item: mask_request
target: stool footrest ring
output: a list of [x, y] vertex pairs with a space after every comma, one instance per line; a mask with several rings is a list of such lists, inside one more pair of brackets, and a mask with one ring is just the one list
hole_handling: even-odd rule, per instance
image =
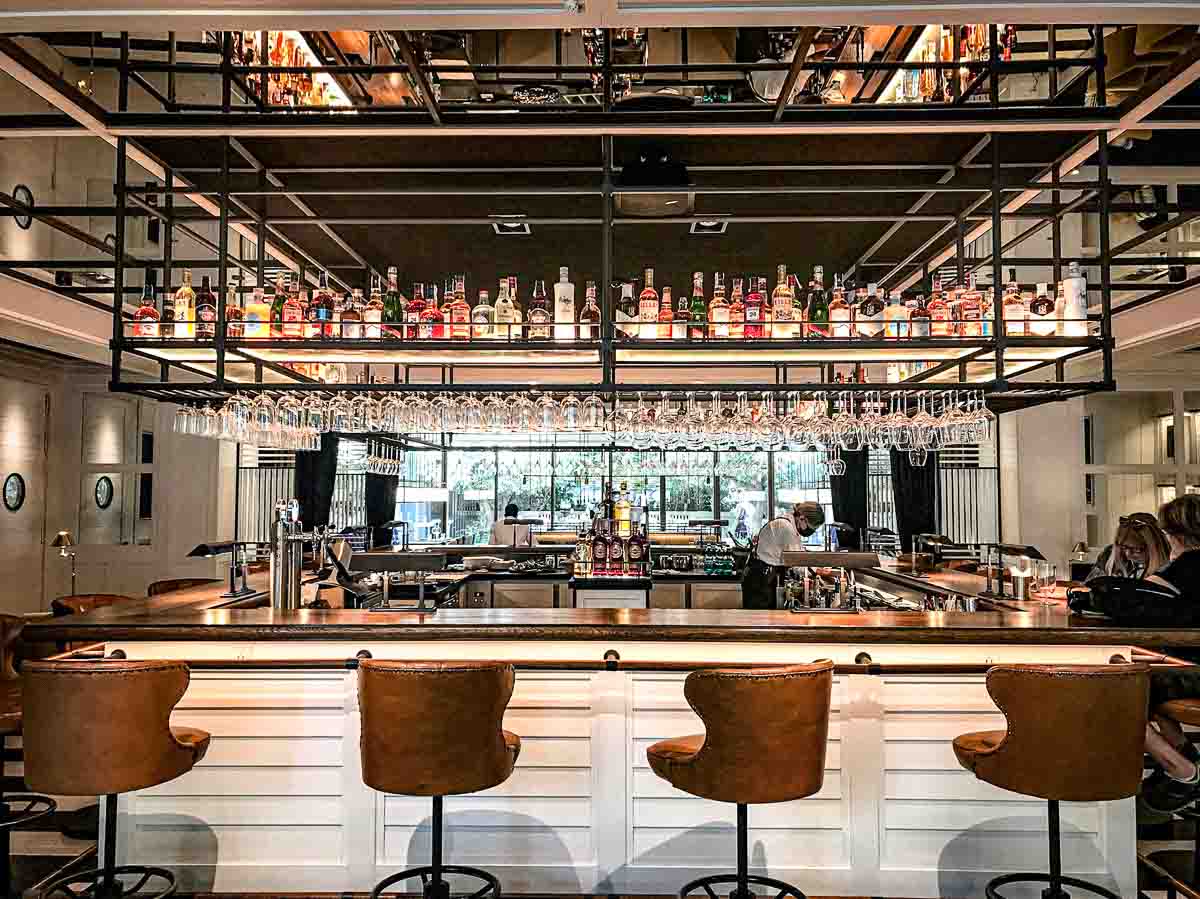
[[[449, 885], [444, 881], [433, 882], [434, 868], [430, 865], [406, 870], [390, 876], [379, 882], [370, 893], [371, 899], [378, 899], [386, 890], [406, 880], [420, 878], [423, 886], [423, 895], [429, 899], [450, 899]], [[496, 877], [488, 871], [468, 866], [442, 865], [440, 869], [441, 874], [454, 874], [472, 877], [485, 882], [481, 888], [473, 892], [461, 894], [469, 899], [482, 899], [487, 896], [491, 899], [502, 899], [501, 885]]]
[[[720, 874], [696, 879], [686, 884], [679, 892], [680, 899], [685, 899], [691, 893], [702, 889], [710, 899], [718, 899], [718, 895], [712, 888], [713, 886], [730, 884], [736, 887], [740, 881], [736, 874]], [[753, 875], [746, 875], [746, 884], [772, 887], [776, 892], [772, 899], [781, 899], [787, 895], [797, 899], [807, 899], [806, 894], [791, 884], [771, 878]], [[749, 899], [749, 897], [737, 897], [737, 899]], [[731, 896], [738, 892], [735, 888]]]
[[[1003, 886], [1019, 883], [1041, 883], [1050, 884], [1051, 878], [1048, 874], [1028, 873], [1016, 873], [992, 879], [985, 887], [986, 899], [1007, 899], [996, 891]], [[1062, 876], [1059, 880], [1064, 887], [1073, 887], [1109, 899], [1121, 899], [1118, 895], [1098, 885], [1074, 877]], [[1043, 899], [1058, 899], [1069, 895], [1063, 890], [1056, 896], [1051, 893], [1049, 887], [1043, 891]]]
[[[49, 796], [34, 794], [5, 793], [0, 798], [0, 806], [7, 810], [0, 818], [0, 829], [13, 829], [51, 814], [57, 810], [57, 802]], [[22, 805], [25, 807], [14, 810], [13, 805]]]
[[[165, 868], [132, 865], [115, 867], [109, 872], [102, 868], [69, 873], [57, 878], [44, 886], [37, 895], [37, 899], [49, 899], [58, 895], [70, 899], [117, 899], [137, 893], [143, 899], [165, 899], [176, 892], [177, 886], [174, 874]], [[118, 880], [117, 889], [110, 894], [105, 888], [104, 877], [109, 873], [118, 878], [122, 876], [138, 877], [128, 886]], [[154, 877], [165, 881], [165, 886], [151, 891], [141, 892]], [[84, 889], [72, 889], [72, 884], [88, 883]]]

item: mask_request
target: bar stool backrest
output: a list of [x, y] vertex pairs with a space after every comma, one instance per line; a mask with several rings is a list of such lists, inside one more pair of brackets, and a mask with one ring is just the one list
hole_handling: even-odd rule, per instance
[[117, 604], [130, 601], [135, 598], [129, 596], [114, 594], [77, 594], [68, 596], [59, 597], [53, 600], [51, 606], [52, 613], [56, 617], [85, 614], [96, 609], [108, 607]]
[[436, 796], [477, 792], [503, 782], [511, 772], [513, 762], [502, 732], [502, 719], [514, 686], [515, 674], [512, 665], [495, 662], [414, 662], [363, 660], [359, 666], [360, 739], [363, 781], [369, 786], [384, 793], [423, 796]]
[[7, 681], [16, 680], [19, 676], [14, 667], [15, 645], [23, 629], [25, 623], [23, 617], [7, 614], [0, 614], [0, 681]]
[[167, 782], [192, 768], [196, 753], [173, 738], [169, 724], [170, 714], [189, 684], [188, 668], [183, 662], [105, 660], [78, 662], [31, 661], [23, 664], [24, 696], [24, 778], [30, 789], [57, 795], [94, 796], [128, 792]]
[[987, 676], [987, 690], [1007, 720], [1007, 731], [997, 750], [979, 756], [975, 771], [982, 780], [1024, 795], [1060, 801], [1107, 801], [1136, 795], [1142, 778], [1145, 731], [1148, 713], [1149, 669], [1145, 665], [1111, 664], [1092, 666], [1004, 666], [991, 669]]
[[788, 801], [816, 794], [823, 784], [831, 698], [833, 663], [827, 660], [810, 664], [756, 669], [715, 669], [692, 672], [685, 682], [685, 697], [705, 724], [705, 740], [690, 767], [688, 791], [716, 800], [749, 804]]

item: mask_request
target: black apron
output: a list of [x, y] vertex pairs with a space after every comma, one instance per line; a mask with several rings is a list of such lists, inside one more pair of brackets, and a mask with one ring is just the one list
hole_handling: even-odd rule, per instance
[[757, 554], [757, 536], [752, 543], [746, 566], [743, 572], [741, 583], [743, 609], [771, 610], [776, 608], [777, 589], [782, 575], [786, 572], [786, 568], [781, 566], [771, 566], [761, 560]]

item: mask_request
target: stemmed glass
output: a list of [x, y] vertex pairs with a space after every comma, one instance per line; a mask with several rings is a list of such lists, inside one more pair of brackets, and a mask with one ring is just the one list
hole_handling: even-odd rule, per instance
[[484, 408], [482, 403], [475, 394], [470, 394], [462, 405], [463, 426], [465, 431], [469, 433], [481, 433], [484, 429]]
[[251, 441], [261, 446], [272, 446], [277, 438], [277, 424], [275, 404], [266, 393], [260, 393], [251, 404]]
[[580, 430], [581, 416], [581, 402], [575, 394], [571, 393], [566, 395], [560, 404], [560, 418], [563, 430], [570, 432], [576, 432]]
[[606, 412], [604, 401], [596, 394], [592, 393], [581, 403], [580, 418], [580, 429], [589, 432], [601, 431], [605, 428]]

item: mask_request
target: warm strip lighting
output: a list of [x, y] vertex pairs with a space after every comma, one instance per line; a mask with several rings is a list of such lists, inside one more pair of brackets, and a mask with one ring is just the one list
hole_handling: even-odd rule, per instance
[[[312, 72], [312, 78], [325, 86], [329, 107], [351, 107], [347, 112], [357, 112], [353, 109], [350, 99], [333, 76], [325, 72]], [[305, 58], [307, 64], [314, 67], [319, 67], [325, 65], [312, 50], [300, 32], [296, 31], [284, 31], [285, 36], [293, 40]]]
[[[919, 39], [907, 55], [904, 61], [908, 63], [917, 61], [928, 42], [940, 37], [941, 25], [926, 25]], [[886, 88], [879, 98], [880, 103], [894, 103], [897, 90], [905, 75], [905, 71], [901, 69], [895, 72], [890, 79]]]

